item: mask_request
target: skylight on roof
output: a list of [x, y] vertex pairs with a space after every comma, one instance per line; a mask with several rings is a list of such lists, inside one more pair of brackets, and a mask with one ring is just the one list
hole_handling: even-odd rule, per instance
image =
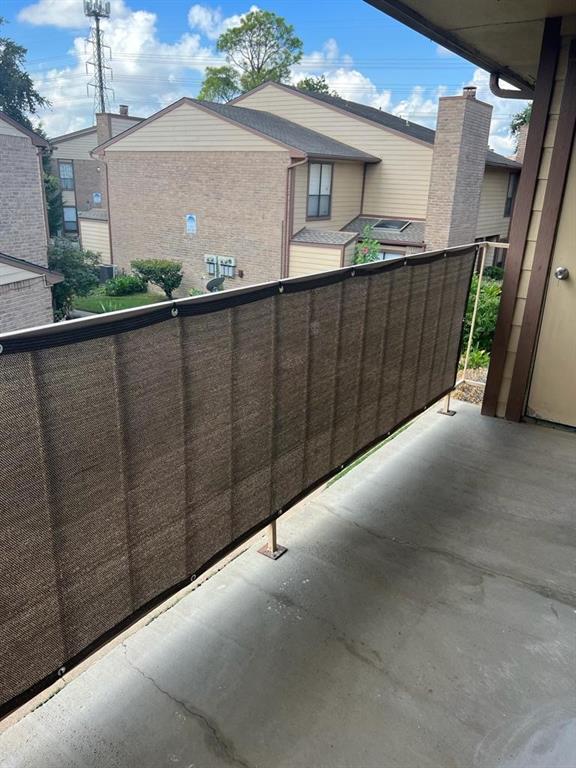
[[383, 219], [376, 223], [374, 226], [375, 229], [380, 229], [397, 231], [401, 231], [408, 226], [410, 222], [406, 220]]

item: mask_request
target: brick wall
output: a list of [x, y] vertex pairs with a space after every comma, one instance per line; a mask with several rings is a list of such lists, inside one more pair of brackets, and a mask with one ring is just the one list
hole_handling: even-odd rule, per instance
[[489, 104], [477, 100], [471, 89], [466, 95], [440, 98], [428, 201], [425, 241], [428, 251], [475, 241], [482, 183], [484, 177], [492, 108]]
[[53, 317], [51, 303], [51, 289], [46, 284], [43, 276], [38, 276], [31, 279], [0, 286], [0, 333], [18, 330], [30, 327], [52, 323]]
[[25, 259], [43, 266], [47, 266], [47, 241], [43, 192], [39, 161], [36, 148], [28, 138], [4, 135], [0, 135], [0, 251], [15, 257]]
[[[97, 168], [101, 168], [105, 165], [99, 161], [91, 160], [74, 160], [74, 167], [76, 199], [76, 204], [78, 211], [85, 211], [93, 208], [106, 209], [106, 193], [103, 172], [98, 172]], [[92, 192], [100, 192], [102, 195], [102, 205], [93, 205]]]
[[[114, 263], [128, 270], [131, 260], [139, 258], [167, 258], [181, 261], [185, 267], [181, 296], [191, 287], [204, 288], [207, 271], [204, 261], [204, 254], [234, 256], [245, 277], [226, 280], [225, 287], [229, 288], [280, 278], [282, 231], [285, 208], [286, 169], [289, 162], [288, 152], [118, 152], [107, 154], [110, 200], [110, 215]], [[197, 235], [186, 234], [185, 217], [189, 212], [197, 215]]]

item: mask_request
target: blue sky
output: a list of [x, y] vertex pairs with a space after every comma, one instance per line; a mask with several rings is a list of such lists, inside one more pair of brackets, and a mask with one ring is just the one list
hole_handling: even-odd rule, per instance
[[[305, 58], [292, 74], [294, 83], [305, 74], [324, 74], [333, 88], [344, 97], [376, 106], [434, 128], [438, 95], [458, 93], [466, 83], [478, 85], [478, 96], [494, 105], [491, 147], [508, 155], [513, 149], [507, 133], [511, 115], [523, 107], [523, 102], [499, 100], [489, 92], [487, 74], [359, 0], [276, 0], [256, 5], [286, 17], [304, 42]], [[249, 3], [227, 0], [214, 4], [175, 0], [112, 0], [112, 19], [104, 23], [106, 42], [111, 46], [114, 96], [109, 104], [114, 111], [119, 103], [128, 103], [132, 114], [146, 116], [184, 95], [196, 96], [205, 66], [221, 63], [214, 44], [220, 30], [234, 24], [252, 7]], [[3, 32], [28, 48], [28, 68], [40, 92], [52, 101], [53, 109], [42, 114], [42, 121], [51, 136], [90, 125], [93, 120], [93, 98], [86, 95], [85, 40], [89, 30], [80, 0], [2, 0], [2, 13], [9, 22]]]

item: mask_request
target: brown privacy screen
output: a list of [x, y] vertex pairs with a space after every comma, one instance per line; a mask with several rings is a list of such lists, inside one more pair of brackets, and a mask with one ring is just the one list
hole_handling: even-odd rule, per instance
[[2, 656], [0, 703], [4, 713], [37, 692], [103, 642], [179, 588], [366, 449], [451, 389], [455, 381], [463, 315], [475, 256], [474, 246], [447, 252], [363, 266], [114, 315], [73, 322], [0, 338], [0, 438], [2, 449], [0, 472], [0, 645]]

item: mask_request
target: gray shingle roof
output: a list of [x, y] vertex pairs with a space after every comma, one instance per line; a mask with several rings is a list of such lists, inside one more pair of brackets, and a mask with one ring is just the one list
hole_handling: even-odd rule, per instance
[[[409, 243], [419, 245], [424, 244], [425, 226], [425, 221], [411, 221], [406, 227], [401, 230], [383, 230], [373, 229], [372, 232], [375, 239], [383, 243], [397, 243], [402, 244]], [[360, 216], [345, 226], [349, 232], [355, 232], [362, 234], [366, 226], [373, 226], [385, 217], [370, 217]]]
[[268, 112], [231, 105], [208, 102], [197, 102], [202, 106], [230, 120], [304, 152], [311, 157], [342, 159], [350, 159], [368, 162], [380, 162], [380, 159], [358, 149], [347, 145], [315, 131], [309, 129]]
[[[305, 95], [386, 127], [433, 145], [436, 135], [434, 130], [373, 107], [334, 96], [324, 94], [305, 92]], [[521, 169], [521, 164], [511, 159], [497, 153], [492, 150], [488, 150], [486, 163], [490, 165]], [[295, 87], [282, 84], [281, 87], [292, 90], [300, 95], [304, 92]]]
[[346, 244], [357, 237], [357, 231], [346, 231], [324, 230], [305, 228], [294, 234], [291, 242], [320, 244], [341, 246]]

